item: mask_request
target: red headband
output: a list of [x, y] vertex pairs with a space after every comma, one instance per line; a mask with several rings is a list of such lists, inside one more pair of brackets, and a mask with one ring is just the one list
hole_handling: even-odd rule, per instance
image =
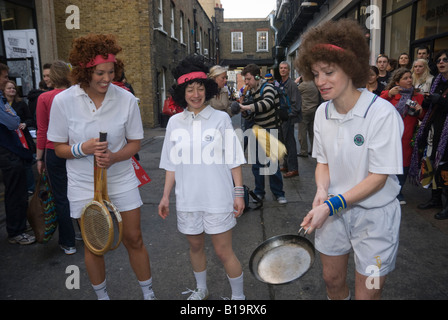
[[[105, 58], [101, 55], [98, 55], [88, 63], [86, 64], [85, 68], [88, 68], [93, 67], [100, 64], [110, 62], [117, 62], [114, 54], [108, 54], [107, 58]], [[84, 67], [82, 63], [80, 67]]]
[[331, 50], [340, 51], [344, 52], [346, 50], [338, 46], [331, 44], [317, 44], [314, 48], [314, 50], [319, 49], [324, 49]]
[[203, 72], [193, 72], [186, 74], [179, 77], [177, 81], [178, 85], [180, 85], [191, 80], [196, 79], [206, 79], [208, 78], [206, 74]]

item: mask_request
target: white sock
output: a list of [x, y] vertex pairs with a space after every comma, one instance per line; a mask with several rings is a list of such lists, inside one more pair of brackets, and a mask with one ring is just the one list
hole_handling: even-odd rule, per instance
[[227, 275], [231, 288], [232, 292], [232, 296], [231, 299], [234, 300], [245, 300], [244, 289], [243, 276], [243, 272], [239, 277], [233, 278], [231, 278]]
[[144, 298], [144, 300], [154, 300], [155, 298], [155, 296], [152, 287], [152, 276], [151, 278], [145, 281], [139, 281], [139, 283], [141, 287]]
[[[342, 300], [351, 300], [351, 293], [349, 290], [348, 296]], [[330, 299], [330, 296], [329, 298], [327, 294], [327, 300], [331, 300], [333, 299]]]
[[194, 272], [194, 274], [196, 281], [197, 284], [196, 287], [202, 289], [207, 289], [207, 270], [205, 270], [201, 272]]
[[92, 286], [98, 298], [98, 300], [110, 300], [110, 299], [107, 292], [106, 285], [106, 280], [104, 280], [101, 284], [97, 285], [93, 285], [92, 283]]

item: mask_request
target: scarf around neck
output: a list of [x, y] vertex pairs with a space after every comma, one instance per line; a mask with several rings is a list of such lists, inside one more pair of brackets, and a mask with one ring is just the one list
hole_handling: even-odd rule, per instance
[[[416, 136], [415, 143], [412, 155], [410, 168], [409, 175], [416, 183], [415, 179], [418, 179], [419, 167], [420, 162], [419, 151], [419, 142], [423, 136], [428, 120], [433, 109], [434, 105], [432, 102], [423, 120], [422, 121]], [[445, 149], [447, 145], [448, 139], [448, 116], [444, 123], [441, 135], [433, 165], [435, 172], [446, 150]], [[448, 80], [440, 73], [434, 80], [430, 90], [430, 94], [434, 94], [440, 82], [441, 81], [445, 82]]]
[[413, 87], [408, 89], [403, 89], [400, 91], [401, 97], [399, 101], [396, 105], [395, 107], [402, 117], [403, 118], [406, 116], [409, 110], [409, 106], [405, 103], [412, 98], [414, 92], [414, 88]]

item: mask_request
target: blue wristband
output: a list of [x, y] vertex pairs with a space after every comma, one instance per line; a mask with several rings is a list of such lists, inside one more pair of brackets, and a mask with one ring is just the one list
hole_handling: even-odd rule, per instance
[[342, 195], [340, 194], [336, 196], [335, 196], [324, 202], [325, 203], [327, 204], [330, 210], [330, 212], [329, 216], [331, 216], [336, 213], [336, 214], [347, 207], [347, 205], [346, 201]]

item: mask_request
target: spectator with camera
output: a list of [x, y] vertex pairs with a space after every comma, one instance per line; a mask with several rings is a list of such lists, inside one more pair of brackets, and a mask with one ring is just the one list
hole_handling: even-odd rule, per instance
[[[245, 84], [249, 87], [248, 93], [249, 97], [244, 104], [240, 104], [240, 106], [243, 118], [253, 120], [255, 124], [261, 127], [271, 133], [274, 129], [280, 134], [280, 122], [276, 113], [276, 107], [279, 103], [276, 91], [273, 85], [269, 83], [260, 76], [260, 68], [255, 64], [249, 64], [243, 69], [242, 74], [245, 80]], [[286, 204], [287, 202], [283, 188], [283, 179], [280, 170], [280, 166], [277, 164], [275, 172], [270, 172], [269, 177], [270, 188], [274, 196], [279, 204]], [[260, 168], [267, 166], [262, 164], [259, 160], [258, 152], [256, 152], [256, 162], [252, 166], [252, 171], [255, 178], [255, 186], [254, 193], [262, 200], [265, 195], [265, 177], [260, 172]], [[261, 147], [257, 145], [257, 148]]]
[[404, 130], [402, 138], [403, 162], [403, 175], [397, 175], [401, 187], [400, 192], [397, 197], [401, 204], [406, 204], [402, 191], [403, 186], [406, 181], [409, 170], [413, 148], [411, 144], [419, 119], [422, 119], [426, 112], [422, 111], [423, 95], [415, 91], [413, 84], [412, 72], [406, 68], [398, 68], [392, 75], [390, 82], [381, 95], [382, 98], [387, 100], [393, 104], [403, 119], [404, 125]]
[[[431, 187], [432, 192], [431, 199], [424, 203], [418, 205], [418, 209], [426, 209], [442, 207], [442, 192], [447, 196], [448, 190], [447, 186], [448, 184], [448, 154], [447, 150], [448, 136], [448, 50], [443, 50], [436, 54], [435, 59], [439, 73], [434, 79], [429, 94], [426, 94], [423, 102], [422, 107], [427, 110], [426, 114], [420, 126], [415, 139], [415, 145], [412, 157], [409, 176], [415, 179], [425, 178], [419, 181], [424, 187]], [[448, 201], [446, 201], [442, 210], [435, 215], [436, 220], [448, 219]], [[426, 165], [423, 169], [424, 175], [420, 176], [421, 163]]]

